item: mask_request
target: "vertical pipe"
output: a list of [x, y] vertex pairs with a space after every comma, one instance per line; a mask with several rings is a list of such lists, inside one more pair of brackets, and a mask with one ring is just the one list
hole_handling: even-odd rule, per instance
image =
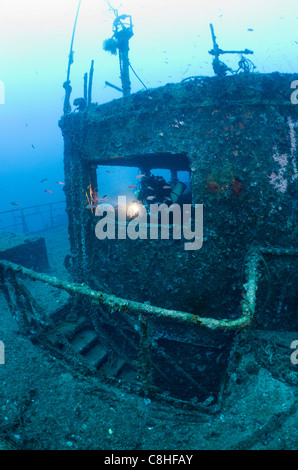
[[125, 38], [121, 38], [121, 40], [118, 47], [119, 47], [119, 54], [120, 70], [123, 93], [123, 96], [126, 97], [130, 95], [131, 89], [131, 84], [129, 76], [129, 60], [128, 56], [129, 48], [129, 40]]
[[23, 233], [26, 233], [24, 234], [28, 233], [29, 229], [28, 231], [28, 227], [26, 221], [25, 215], [23, 210], [22, 208], [21, 213], [22, 223]]
[[92, 86], [93, 78], [94, 64], [94, 60], [92, 60], [91, 63], [90, 71], [89, 76], [88, 96], [88, 103], [87, 101], [88, 107], [91, 103], [92, 97]]
[[86, 101], [87, 103], [88, 91], [87, 93], [88, 79], [88, 73], [85, 73], [84, 76], [84, 98]]

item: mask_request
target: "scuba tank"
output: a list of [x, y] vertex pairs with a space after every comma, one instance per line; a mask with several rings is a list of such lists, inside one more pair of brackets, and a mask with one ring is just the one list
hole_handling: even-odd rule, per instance
[[183, 183], [179, 181], [178, 182], [175, 186], [170, 194], [171, 199], [173, 204], [177, 203], [177, 202], [185, 190], [186, 189], [186, 185]]

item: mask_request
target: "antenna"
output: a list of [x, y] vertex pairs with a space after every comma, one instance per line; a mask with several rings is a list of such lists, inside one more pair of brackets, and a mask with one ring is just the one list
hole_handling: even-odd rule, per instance
[[250, 71], [251, 67], [255, 68], [254, 64], [249, 60], [243, 57], [243, 54], [253, 54], [254, 52], [248, 49], [241, 51], [237, 51], [233, 50], [227, 51], [220, 49], [216, 41], [216, 37], [214, 31], [213, 25], [210, 24], [211, 33], [213, 44], [213, 49], [209, 51], [208, 50], [209, 54], [213, 55], [214, 57], [212, 64], [213, 68], [215, 74], [221, 76], [225, 76], [227, 72], [233, 73], [233, 70], [226, 65], [226, 64], [219, 60], [220, 55], [225, 54], [241, 54], [241, 59], [238, 63], [239, 67], [236, 73], [241, 69], [242, 69], [246, 72]]
[[69, 55], [68, 57], [68, 61], [67, 78], [63, 85], [63, 87], [65, 90], [65, 96], [63, 110], [64, 110], [64, 114], [70, 113], [71, 112], [70, 99], [72, 88], [70, 84], [70, 69], [71, 65], [73, 62], [73, 53], [74, 55], [73, 46], [74, 40], [77, 22], [78, 17], [81, 4], [81, 0], [79, 0], [79, 2], [77, 10], [73, 29]]
[[[121, 79], [123, 96], [125, 97], [130, 95], [131, 88], [131, 84], [129, 74], [129, 68], [130, 67], [128, 52], [129, 54], [129, 41], [133, 35], [133, 28], [132, 19], [130, 15], [123, 14], [119, 15], [117, 10], [112, 7], [109, 1], [107, 2], [109, 5], [116, 17], [113, 22], [113, 36], [110, 38], [105, 40], [103, 44], [103, 48], [111, 53], [116, 55], [118, 50], [119, 55], [120, 73], [120, 77]], [[113, 86], [113, 88], [120, 89], [117, 87]]]
[[79, 0], [79, 2], [75, 19], [72, 36], [70, 48], [69, 58], [68, 63], [67, 77], [67, 81], [69, 81], [70, 75], [70, 67], [73, 62], [73, 54], [74, 54], [73, 50], [73, 46], [76, 28], [77, 22], [78, 17], [81, 4], [81, 0]]

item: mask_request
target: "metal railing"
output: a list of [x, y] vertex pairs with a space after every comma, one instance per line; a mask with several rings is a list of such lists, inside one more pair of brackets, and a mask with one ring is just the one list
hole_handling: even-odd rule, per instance
[[46, 203], [22, 208], [11, 209], [6, 211], [0, 212], [0, 230], [4, 230], [25, 233], [32, 233], [56, 227], [65, 224], [67, 220], [67, 216], [65, 210], [66, 205], [65, 201], [59, 201], [57, 202]]
[[[139, 375], [144, 395], [149, 397], [155, 385], [151, 375], [152, 367], [160, 371], [159, 365], [152, 362], [151, 351], [153, 344], [149, 326], [152, 321], [160, 320], [169, 321], [182, 325], [187, 325], [211, 331], [220, 330], [224, 332], [235, 331], [248, 327], [254, 319], [256, 306], [256, 294], [261, 278], [260, 264], [264, 262], [263, 255], [297, 257], [298, 249], [270, 248], [251, 249], [247, 254], [245, 262], [245, 280], [241, 297], [240, 317], [234, 319], [226, 318], [218, 319], [210, 317], [204, 317], [191, 313], [166, 309], [148, 304], [117, 297], [111, 294], [94, 290], [84, 284], [79, 284], [56, 278], [43, 273], [39, 273], [32, 270], [5, 260], [0, 260], [0, 288], [4, 293], [9, 308], [13, 315], [20, 325], [23, 332], [39, 335], [56, 327], [19, 277], [26, 277], [31, 280], [38, 281], [53, 287], [63, 290], [75, 298], [86, 299], [85, 307], [97, 334], [101, 332], [101, 318], [104, 314], [100, 307], [105, 307], [107, 314], [105, 319], [112, 324], [116, 319], [116, 326], [123, 315], [133, 320], [134, 328], [139, 334]], [[206, 394], [205, 388], [178, 364], [165, 353], [161, 352], [167, 360], [174, 372], [182, 376]], [[122, 331], [122, 336], [127, 340], [126, 334]], [[114, 345], [110, 343], [110, 347], [113, 351]], [[59, 341], [62, 341], [59, 335]]]
[[5, 273], [10, 272], [16, 275], [22, 275], [32, 280], [41, 282], [65, 291], [72, 295], [76, 295], [88, 298], [95, 304], [106, 306], [110, 312], [118, 313], [123, 312], [129, 312], [129, 314], [140, 319], [144, 316], [149, 319], [151, 318], [169, 320], [180, 323], [188, 324], [213, 330], [237, 330], [249, 326], [254, 317], [256, 305], [256, 295], [260, 276], [260, 265], [263, 259], [262, 255], [283, 256], [287, 256], [294, 257], [298, 256], [298, 250], [272, 247], [265, 248], [261, 247], [250, 250], [247, 255], [245, 265], [245, 272], [246, 282], [243, 283], [243, 289], [241, 303], [241, 313], [239, 317], [235, 319], [220, 319], [201, 317], [199, 315], [157, 307], [144, 303], [121, 298], [111, 294], [94, 290], [84, 284], [79, 284], [59, 279], [43, 273], [39, 273], [6, 260], [0, 260], [0, 273], [2, 280], [0, 287], [5, 287]]

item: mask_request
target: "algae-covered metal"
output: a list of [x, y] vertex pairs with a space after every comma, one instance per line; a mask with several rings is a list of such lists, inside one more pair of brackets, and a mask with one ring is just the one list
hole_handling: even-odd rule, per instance
[[[107, 284], [113, 294], [139, 301], [146, 300], [157, 306], [187, 311], [220, 318], [223, 304], [232, 318], [239, 313], [236, 301], [241, 296], [243, 268], [247, 251], [253, 246], [278, 246], [284, 248], [296, 247], [297, 241], [297, 139], [298, 107], [291, 103], [291, 84], [298, 75], [282, 74], [243, 74], [226, 77], [203, 77], [142, 92], [100, 106], [92, 105], [84, 111], [64, 116], [60, 122], [65, 142], [65, 188], [74, 271], [77, 280], [88, 280], [95, 288]], [[98, 218], [84, 207], [98, 192], [101, 182], [97, 180], [96, 167], [102, 165], [136, 167], [146, 170], [157, 168], [190, 171], [192, 202], [204, 205], [204, 243], [200, 250], [186, 252], [180, 240], [96, 240], [94, 229]], [[275, 305], [279, 298], [283, 281], [287, 282], [287, 312], [293, 311], [296, 297], [294, 268], [284, 259], [277, 261], [270, 258], [266, 262], [270, 267], [271, 279], [260, 288], [260, 299], [265, 300], [269, 284], [271, 294], [269, 306]], [[289, 268], [294, 282], [288, 283]], [[289, 323], [294, 318], [294, 313], [288, 313]]]
[[[130, 354], [135, 338], [134, 328], [138, 333], [141, 352], [139, 359], [143, 386], [152, 384], [180, 399], [196, 397], [200, 402], [218, 400], [234, 337], [233, 330], [241, 325], [264, 329], [297, 330], [297, 154], [298, 108], [291, 101], [291, 85], [298, 75], [280, 74], [243, 74], [226, 77], [201, 77], [139, 93], [98, 106], [93, 104], [82, 111], [63, 116], [60, 122], [65, 144], [65, 183], [71, 252], [69, 264], [74, 280], [122, 299], [127, 299], [140, 310], [139, 323], [127, 325], [127, 319], [119, 318], [114, 322], [109, 316], [103, 326], [97, 313], [91, 312], [99, 337], [108, 329], [123, 347], [123, 354]], [[204, 217], [203, 246], [196, 250], [184, 250], [184, 239], [129, 239], [96, 239], [95, 230], [98, 219], [95, 210], [85, 209], [101, 194], [102, 176], [98, 177], [97, 169], [105, 165], [113, 166], [116, 174], [124, 167], [136, 167], [146, 176], [153, 170], [168, 170], [174, 180], [180, 170], [189, 172], [193, 205], [202, 204]], [[181, 324], [173, 314], [167, 323], [156, 312], [185, 311], [186, 317], [199, 320], [197, 325]], [[248, 268], [252, 276], [245, 282], [244, 271]]]

